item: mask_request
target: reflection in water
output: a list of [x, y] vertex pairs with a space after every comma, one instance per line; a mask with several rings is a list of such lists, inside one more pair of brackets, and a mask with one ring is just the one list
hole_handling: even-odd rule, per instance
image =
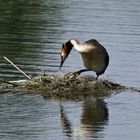
[[91, 101], [85, 101], [85, 103], [83, 105], [83, 113], [81, 117], [81, 123], [82, 125], [80, 127], [80, 131], [84, 134], [85, 138], [87, 135], [87, 137], [101, 137], [101, 135], [99, 136], [97, 132], [102, 131], [104, 129], [104, 125], [108, 122], [108, 110], [106, 106], [106, 103], [102, 100], [96, 100], [95, 102]]
[[108, 120], [108, 110], [106, 104], [103, 100], [97, 100], [95, 101], [85, 101], [83, 104], [83, 111], [81, 117], [81, 121], [79, 126], [73, 129], [72, 128], [72, 122], [70, 122], [70, 121], [64, 110], [63, 105], [60, 105], [61, 111], [61, 120], [63, 132], [66, 136], [71, 137], [73, 136], [79, 139], [90, 138], [101, 138], [102, 136], [99, 132], [104, 130], [104, 126], [107, 124]]
[[64, 134], [65, 132], [66, 136], [71, 137], [72, 132], [71, 123], [68, 119], [67, 115], [65, 113], [64, 108], [62, 104], [60, 104], [60, 109], [61, 117], [61, 121], [63, 132]]

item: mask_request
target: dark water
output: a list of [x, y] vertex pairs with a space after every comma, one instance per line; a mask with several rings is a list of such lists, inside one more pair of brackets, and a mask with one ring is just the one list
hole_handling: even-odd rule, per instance
[[[124, 1], [120, 0], [116, 1], [110, 0], [103, 1], [103, 0], [88, 1], [80, 0], [75, 1], [73, 0], [66, 1], [58, 0], [50, 1], [52, 0], [0, 0], [0, 78], [7, 80], [13, 80], [24, 79], [24, 76], [16, 70], [1, 57], [5, 56], [12, 60], [19, 67], [28, 74], [33, 76], [38, 74], [42, 74], [42, 68], [43, 66], [48, 74], [55, 74], [58, 70], [60, 59], [60, 53], [61, 45], [71, 38], [76, 38], [83, 42], [89, 39], [94, 38], [101, 42], [100, 43], [106, 47], [110, 55], [110, 64], [106, 72], [101, 78], [106, 79], [110, 79], [118, 83], [120, 83], [129, 87], [140, 87], [140, 18], [140, 0], [134, 0], [133, 1], [127, 0]], [[25, 140], [64, 139], [83, 139], [118, 140], [118, 139], [129, 140], [139, 140], [140, 136], [139, 129], [140, 131], [140, 113], [139, 109], [140, 103], [140, 94], [138, 93], [124, 92], [103, 100], [88, 99], [81, 101], [65, 101], [44, 99], [40, 96], [35, 94], [22, 93], [18, 91], [5, 93], [1, 90], [0, 99], [0, 140]], [[77, 70], [83, 68], [83, 65], [79, 54], [74, 49], [65, 63], [63, 69], [65, 72]], [[91, 75], [95, 73], [86, 73]]]

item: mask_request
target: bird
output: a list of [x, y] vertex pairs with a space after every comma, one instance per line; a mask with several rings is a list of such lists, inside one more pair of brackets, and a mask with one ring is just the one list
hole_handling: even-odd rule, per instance
[[64, 63], [71, 51], [73, 47], [81, 54], [85, 68], [86, 69], [83, 69], [79, 70], [79, 74], [80, 73], [87, 71], [94, 71], [96, 74], [96, 80], [102, 74], [103, 74], [108, 66], [109, 62], [109, 55], [106, 49], [95, 39], [91, 39], [87, 41], [82, 44], [81, 44], [79, 40], [73, 38], [69, 40], [64, 44], [62, 45], [61, 54], [61, 61], [59, 69], [63, 66]]

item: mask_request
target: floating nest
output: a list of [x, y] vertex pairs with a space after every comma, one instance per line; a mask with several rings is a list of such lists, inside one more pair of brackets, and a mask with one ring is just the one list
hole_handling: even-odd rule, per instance
[[19, 89], [30, 92], [30, 91], [33, 92], [33, 91], [39, 93], [45, 97], [48, 98], [54, 98], [73, 99], [80, 99], [88, 97], [94, 97], [98, 98], [102, 97], [106, 97], [119, 92], [124, 89], [125, 89], [125, 87], [120, 85], [121, 84], [114, 83], [108, 80], [97, 80], [93, 77], [89, 76], [79, 76], [79, 73], [75, 72], [71, 73], [69, 73], [65, 75], [56, 75], [52, 76], [52, 75], [41, 76], [37, 76], [33, 78], [30, 80], [14, 82], [15, 81], [6, 83], [8, 84], [5, 83], [5, 89], [13, 89], [11, 88], [18, 89]]
[[[133, 91], [140, 92], [140, 89], [132, 88], [128, 88], [119, 84], [112, 82], [108, 80], [96, 80], [94, 77], [88, 76], [79, 77], [80, 73], [79, 71], [75, 72], [73, 72], [63, 75], [65, 74], [60, 73], [56, 75], [37, 76], [31, 79], [31, 78], [20, 69], [10, 60], [6, 57], [4, 56], [3, 58], [7, 61], [25, 76], [27, 76], [25, 77], [31, 80], [8, 81], [5, 81], [1, 79], [0, 80], [0, 94], [6, 93], [11, 91], [12, 90], [21, 90], [30, 92], [35, 92], [39, 93], [45, 97], [48, 98], [48, 97], [55, 98], [74, 99], [80, 99], [88, 97], [95, 97], [97, 98], [110, 96], [110, 95], [118, 93], [123, 90], [129, 89]], [[44, 68], [43, 71], [44, 73]]]
[[18, 89], [25, 91], [31, 92], [35, 92], [39, 93], [45, 97], [48, 98], [57, 98], [76, 99], [88, 97], [92, 97], [90, 96], [97, 97], [104, 97], [112, 95], [112, 94], [120, 92], [120, 90], [124, 89], [124, 86], [119, 85], [121, 84], [114, 83], [110, 81], [106, 80], [97, 80], [93, 77], [89, 76], [85, 76], [76, 78], [71, 78], [51, 76], [36, 76], [38, 77], [34, 77], [32, 80], [28, 80], [23, 82], [8, 82], [13, 84], [9, 85], [8, 83], [3, 85], [1, 85], [5, 88], [5, 92], [8, 91]]

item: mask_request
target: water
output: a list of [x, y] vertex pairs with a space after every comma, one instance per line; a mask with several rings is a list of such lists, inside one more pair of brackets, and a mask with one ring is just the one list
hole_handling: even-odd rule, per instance
[[[24, 76], [16, 70], [1, 57], [5, 56], [12, 60], [19, 67], [28, 74], [32, 76], [42, 74], [42, 67], [46, 68], [46, 73], [51, 74], [55, 74], [58, 70], [60, 59], [60, 53], [61, 45], [71, 38], [76, 38], [83, 42], [89, 39], [94, 38], [98, 40], [107, 50], [110, 56], [110, 64], [104, 75], [99, 78], [111, 79], [116, 82], [129, 87], [140, 87], [140, 59], [139, 55], [140, 51], [140, 18], [140, 4], [139, 0], [132, 1], [128, 0], [124, 1], [120, 0], [116, 1], [110, 0], [87, 1], [81, 0], [74, 1], [74, 0], [65, 1], [38, 0], [35, 1], [31, 0], [7, 0], [9, 1], [0, 0], [1, 5], [0, 10], [0, 78], [7, 80], [13, 80], [24, 79]], [[65, 101], [45, 99], [36, 93], [30, 94], [18, 91], [6, 93], [0, 89], [0, 139], [5, 140], [25, 140], [64, 139], [89, 139], [112, 140], [122, 139], [133, 140], [131, 139], [138, 140], [140, 136], [139, 132], [140, 128], [140, 121], [139, 123], [140, 113], [139, 108], [140, 104], [139, 93], [133, 93], [129, 91], [124, 92], [103, 100], [88, 99], [80, 101]], [[83, 66], [80, 56], [75, 50], [73, 50], [64, 65], [63, 70], [65, 72], [78, 70], [84, 67]], [[95, 73], [86, 73], [89, 75], [95, 75]]]

